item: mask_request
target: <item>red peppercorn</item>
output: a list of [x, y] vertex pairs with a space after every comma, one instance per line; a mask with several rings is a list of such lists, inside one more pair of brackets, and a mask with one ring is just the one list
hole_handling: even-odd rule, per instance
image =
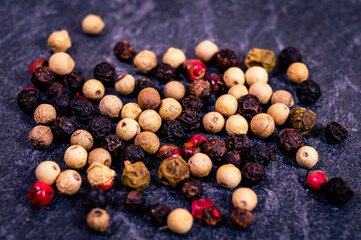
[[307, 182], [308, 186], [315, 190], [319, 191], [321, 187], [324, 183], [328, 182], [328, 178], [325, 173], [319, 170], [317, 170], [309, 173], [307, 177]]
[[84, 97], [82, 92], [80, 91], [76, 93], [76, 99], [79, 100], [85, 100], [85, 97]]
[[104, 185], [98, 184], [97, 187], [100, 188], [105, 191], [109, 189], [114, 185], [114, 181], [113, 180], [110, 184], [106, 185]]
[[33, 87], [28, 87], [26, 88], [22, 89], [24, 90], [37, 90], [37, 88]]
[[220, 92], [224, 91], [225, 87], [225, 84], [221, 75], [214, 73], [212, 73], [205, 78], [205, 79], [210, 82], [211, 86], [212, 92], [216, 92], [220, 91]]
[[54, 192], [53, 188], [49, 185], [43, 182], [38, 181], [38, 182], [35, 183], [31, 189], [28, 194], [28, 197], [30, 201], [33, 205], [38, 207], [42, 207], [49, 203], [53, 198], [54, 196]]
[[184, 144], [186, 148], [187, 147], [194, 147], [200, 144], [205, 141], [207, 141], [207, 139], [204, 135], [197, 133], [192, 135], [188, 138], [187, 143]]
[[40, 58], [35, 60], [30, 64], [29, 68], [29, 72], [32, 73], [39, 67], [46, 66], [48, 66], [48, 60], [46, 59]]
[[183, 65], [183, 70], [184, 74], [188, 80], [192, 81], [198, 79], [202, 79], [205, 75], [206, 77], [207, 70], [206, 66], [199, 60], [195, 59], [191, 59], [186, 61], [185, 61]]
[[184, 147], [186, 148], [181, 149], [181, 153], [183, 158], [186, 158], [191, 157], [197, 153], [200, 153], [201, 152], [200, 148], [188, 147]]
[[208, 225], [213, 226], [215, 225], [222, 220], [222, 216], [220, 212], [217, 208], [213, 207], [208, 208], [204, 209], [203, 213], [203, 217], [202, 217], [204, 222]]
[[214, 204], [212, 200], [208, 199], [198, 199], [200, 200], [195, 200], [192, 202], [191, 211], [192, 215], [196, 218], [200, 220], [202, 220], [203, 216], [203, 211], [207, 208], [214, 207]]

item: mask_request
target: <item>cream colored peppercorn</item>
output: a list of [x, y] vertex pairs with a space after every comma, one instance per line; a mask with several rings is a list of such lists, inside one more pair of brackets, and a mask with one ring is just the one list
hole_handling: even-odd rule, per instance
[[318, 161], [318, 154], [316, 150], [312, 147], [308, 146], [303, 146], [297, 151], [296, 156], [296, 160], [299, 165], [305, 168], [309, 168], [315, 166]]
[[176, 233], [180, 234], [184, 234], [188, 232], [189, 232], [193, 225], [193, 217], [190, 212], [185, 209], [181, 208], [177, 208], [170, 212], [167, 218], [167, 225], [170, 230]]
[[207, 176], [210, 172], [212, 168], [212, 162], [210, 158], [205, 154], [201, 153], [197, 153], [191, 157], [188, 161], [188, 164], [191, 172], [193, 176], [198, 177], [203, 177]]
[[210, 132], [211, 133], [216, 133], [220, 132], [223, 128], [225, 124], [225, 122], [224, 118], [221, 113], [215, 112], [208, 112], [203, 118], [203, 125], [206, 131]]
[[198, 59], [205, 63], [210, 62], [215, 54], [219, 51], [218, 46], [214, 43], [208, 40], [204, 40], [197, 45], [195, 49], [195, 54]]
[[88, 150], [92, 148], [94, 141], [92, 136], [88, 131], [79, 129], [81, 130], [77, 130], [71, 135], [70, 142], [71, 145], [79, 145]]
[[254, 83], [258, 81], [260, 81], [266, 83], [268, 82], [268, 75], [267, 71], [263, 68], [259, 66], [253, 66], [246, 71], [245, 76], [246, 81], [248, 86], [250, 86]]
[[101, 81], [94, 79], [90, 79], [84, 83], [82, 90], [83, 93], [86, 98], [92, 101], [95, 101], [100, 99], [104, 96], [105, 90], [104, 86]]
[[64, 171], [60, 173], [56, 181], [56, 186], [58, 190], [61, 194], [68, 195], [72, 195], [76, 193], [80, 188], [82, 183], [82, 180], [80, 175], [77, 171], [70, 169]]
[[66, 30], [62, 30], [60, 31], [56, 31], [51, 34], [48, 39], [48, 46], [55, 52], [64, 52], [72, 46], [71, 40], [67, 31]]
[[98, 232], [102, 232], [106, 231], [109, 225], [110, 218], [108, 213], [103, 209], [99, 208], [93, 208], [88, 214], [86, 220], [88, 227]]
[[244, 117], [239, 114], [237, 114], [229, 117], [226, 122], [226, 127], [225, 127], [228, 134], [228, 135], [237, 134], [247, 134], [249, 126], [247, 121]]
[[241, 187], [243, 188], [239, 188], [233, 193], [232, 198], [232, 202], [234, 206], [235, 207], [239, 209], [250, 211], [251, 211], [257, 206], [258, 200], [256, 193], [251, 189], [249, 188]]
[[229, 94], [224, 94], [218, 98], [215, 104], [215, 110], [220, 113], [226, 117], [228, 117], [235, 114], [238, 108], [238, 104], [237, 99], [233, 96]]
[[138, 95], [138, 102], [139, 106], [143, 109], [156, 109], [159, 105], [161, 101], [159, 93], [156, 89], [152, 88], [146, 88], [142, 90], [141, 90]]
[[151, 51], [147, 50], [144, 50], [142, 51], [136, 55], [133, 62], [138, 72], [139, 71], [141, 73], [147, 73], [157, 66], [157, 59], [155, 53]]
[[271, 98], [271, 104], [279, 103], [283, 103], [284, 104], [289, 108], [293, 106], [294, 106], [294, 101], [292, 95], [287, 91], [283, 90], [279, 90], [275, 92], [274, 92]]
[[47, 184], [52, 185], [54, 184], [57, 178], [60, 173], [60, 168], [58, 164], [56, 162], [52, 161], [42, 161], [37, 167], [35, 171], [35, 173], [37, 180], [43, 182]]
[[236, 167], [232, 164], [225, 164], [218, 168], [216, 175], [217, 182], [222, 186], [225, 188], [233, 188], [237, 186], [241, 181], [241, 171]]
[[54, 53], [49, 59], [49, 68], [58, 75], [65, 75], [71, 73], [74, 68], [75, 64], [74, 60], [72, 59], [70, 55], [64, 52], [56, 52], [58, 53]]
[[83, 20], [81, 25], [83, 30], [86, 34], [94, 35], [98, 34], [102, 31], [105, 26], [105, 24], [99, 15], [89, 14]]
[[173, 98], [166, 98], [162, 100], [161, 101], [158, 111], [162, 119], [167, 120], [173, 120], [177, 118], [182, 112], [182, 108], [181, 104], [175, 99]]
[[112, 158], [110, 153], [106, 150], [102, 148], [95, 148], [89, 153], [88, 160], [88, 164], [90, 165], [95, 162], [97, 162], [109, 167], [110, 166], [112, 162]]
[[255, 95], [260, 101], [263, 104], [267, 104], [271, 98], [273, 92], [271, 86], [266, 83], [262, 82], [259, 81], [252, 84], [249, 89], [249, 94]]
[[185, 88], [183, 84], [181, 82], [177, 81], [171, 81], [167, 83], [164, 88], [164, 94], [166, 98], [173, 98], [177, 100], [182, 100], [185, 95]]
[[77, 169], [81, 169], [82, 168], [86, 165], [88, 157], [88, 153], [86, 150], [86, 149], [79, 145], [73, 145], [69, 147], [68, 148], [65, 152], [64, 156], [64, 160], [66, 164], [69, 168]]
[[149, 109], [142, 112], [139, 117], [138, 122], [142, 130], [146, 131], [157, 132], [161, 126], [162, 122], [162, 118], [161, 117], [156, 111], [152, 109]]
[[130, 118], [136, 120], [138, 120], [139, 117], [142, 112], [142, 110], [138, 104], [136, 103], [128, 103], [124, 105], [121, 111], [121, 117], [122, 119], [126, 118]]
[[237, 84], [233, 86], [228, 90], [228, 94], [232, 95], [233, 96], [237, 99], [237, 101], [243, 96], [249, 94], [248, 90], [246, 86], [242, 84]]
[[101, 100], [99, 104], [99, 109], [102, 115], [109, 118], [118, 118], [120, 115], [121, 110], [123, 106], [123, 104], [122, 102], [117, 96], [113, 95], [105, 95]]
[[138, 134], [135, 139], [134, 144], [140, 146], [143, 150], [149, 154], [155, 154], [158, 150], [160, 146], [160, 142], [158, 137], [157, 135], [153, 133], [148, 131], [145, 131]]
[[308, 69], [306, 65], [300, 62], [295, 62], [290, 65], [287, 70], [287, 76], [289, 80], [293, 83], [298, 84], [308, 79], [309, 73]]
[[124, 75], [119, 75], [115, 83], [115, 88], [118, 93], [122, 95], [130, 95], [134, 90], [136, 83], [135, 79], [132, 75], [128, 74]]
[[113, 182], [115, 175], [116, 177], [116, 172], [103, 164], [97, 162], [93, 162], [89, 167], [86, 172], [87, 172], [87, 177], [91, 185], [95, 187], [99, 185], [104, 186], [111, 184]]
[[48, 104], [41, 104], [35, 109], [34, 114], [34, 119], [37, 124], [43, 124], [47, 125], [52, 123], [55, 120], [57, 115], [56, 110], [52, 105]]
[[269, 115], [265, 113], [259, 113], [253, 117], [250, 123], [250, 127], [253, 134], [259, 138], [266, 138], [268, 137], [274, 132], [275, 128], [275, 123], [272, 117]]
[[166, 52], [163, 57], [163, 62], [168, 64], [175, 68], [175, 69], [182, 65], [186, 60], [186, 57], [183, 51], [179, 49], [171, 47]]
[[267, 115], [268, 113], [273, 119], [276, 125], [283, 125], [287, 120], [289, 116], [290, 112], [289, 108], [284, 104], [282, 103], [274, 103], [276, 104], [272, 104], [267, 111]]
[[138, 123], [138, 122], [133, 119], [129, 118], [124, 118], [118, 123], [116, 129], [116, 133], [121, 139], [125, 141], [129, 141], [135, 138], [136, 135], [140, 133], [140, 127]]
[[32, 146], [33, 146], [36, 148], [43, 148], [47, 147], [52, 143], [53, 139], [53, 134], [50, 127], [41, 125], [38, 125], [31, 130], [29, 134], [29, 140]]
[[240, 84], [244, 85], [245, 81], [245, 77], [244, 73], [240, 68], [236, 67], [231, 67], [224, 72], [223, 79], [227, 87], [230, 88], [235, 85]]

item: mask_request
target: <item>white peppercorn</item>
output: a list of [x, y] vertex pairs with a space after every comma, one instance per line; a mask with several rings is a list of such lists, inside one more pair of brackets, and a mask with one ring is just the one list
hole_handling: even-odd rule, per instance
[[76, 131], [71, 135], [70, 142], [71, 145], [79, 145], [88, 150], [92, 148], [94, 141], [92, 136], [89, 132], [85, 130], [80, 129]]
[[252, 84], [249, 89], [249, 94], [255, 95], [260, 101], [263, 104], [267, 104], [271, 98], [273, 92], [271, 86], [266, 83], [258, 81]]
[[248, 90], [246, 86], [242, 84], [237, 84], [233, 86], [228, 90], [228, 94], [232, 95], [233, 96], [237, 99], [237, 101], [243, 96], [249, 94]]
[[296, 156], [296, 160], [299, 165], [305, 168], [309, 168], [315, 166], [318, 161], [318, 154], [316, 150], [312, 147], [308, 146], [303, 146], [297, 151]]
[[35, 173], [37, 180], [43, 182], [47, 184], [52, 185], [54, 184], [57, 178], [60, 173], [60, 168], [58, 164], [56, 162], [52, 161], [42, 161], [37, 167], [35, 171]]
[[130, 118], [136, 120], [138, 120], [139, 117], [142, 111], [142, 110], [138, 104], [136, 103], [128, 103], [124, 105], [121, 111], [121, 118]]
[[238, 114], [237, 114], [229, 117], [226, 122], [226, 130], [228, 134], [228, 135], [237, 134], [247, 134], [248, 130], [248, 123], [246, 119], [242, 116]]
[[89, 153], [88, 160], [88, 164], [91, 165], [92, 163], [97, 162], [109, 167], [111, 165], [112, 161], [111, 154], [106, 150], [102, 148], [95, 148]]
[[227, 87], [230, 88], [235, 85], [240, 84], [244, 85], [245, 81], [245, 77], [244, 73], [240, 68], [236, 67], [231, 67], [224, 72], [223, 79]]
[[83, 20], [81, 25], [83, 30], [86, 34], [94, 35], [98, 34], [102, 31], [105, 26], [105, 24], [99, 15], [89, 14]]
[[115, 83], [115, 88], [118, 93], [122, 95], [130, 95], [134, 90], [136, 83], [136, 82], [133, 76], [129, 74], [125, 74], [127, 75], [119, 75]]
[[72, 195], [76, 193], [80, 188], [82, 183], [82, 180], [80, 175], [77, 171], [70, 169], [64, 171], [60, 173], [56, 181], [56, 186], [58, 190], [61, 194], [68, 195]]
[[152, 109], [149, 109], [142, 112], [139, 117], [138, 122], [142, 130], [146, 131], [157, 132], [161, 126], [162, 122], [162, 118], [161, 117], [156, 111]]
[[93, 162], [89, 167], [86, 172], [87, 172], [87, 178], [92, 186], [96, 187], [100, 185], [101, 186], [105, 186], [110, 184], [113, 182], [115, 175], [116, 177], [116, 172], [103, 164], [97, 162]]
[[103, 209], [99, 208], [93, 208], [88, 214], [86, 220], [88, 227], [98, 232], [102, 232], [106, 231], [109, 225], [110, 218], [108, 213]]
[[149, 154], [155, 154], [158, 150], [160, 146], [160, 141], [157, 135], [153, 133], [148, 131], [145, 131], [140, 133], [135, 137], [134, 144], [140, 146], [143, 150]]
[[170, 212], [167, 218], [167, 225], [170, 230], [176, 233], [180, 234], [184, 234], [188, 232], [189, 232], [193, 225], [193, 216], [185, 209], [181, 208], [177, 208]]
[[142, 73], [147, 73], [157, 66], [157, 59], [155, 53], [151, 51], [147, 50], [143, 50], [135, 56], [134, 61], [135, 62], [133, 62], [137, 70], [138, 71]]
[[56, 110], [52, 105], [48, 104], [41, 104], [35, 109], [34, 114], [34, 119], [37, 124], [43, 124], [47, 125], [52, 123], [56, 118], [57, 114], [56, 115]]
[[182, 112], [182, 107], [181, 105], [176, 99], [172, 98], [166, 98], [162, 100], [161, 101], [158, 111], [162, 119], [167, 120], [175, 120]]
[[183, 84], [181, 82], [177, 81], [171, 81], [167, 83], [164, 88], [164, 94], [166, 98], [175, 98], [173, 99], [179, 100], [183, 99], [183, 98], [185, 94], [185, 88]]
[[71, 73], [74, 68], [75, 64], [74, 60], [72, 59], [70, 55], [64, 52], [56, 52], [58, 53], [54, 53], [49, 59], [49, 68], [54, 72], [59, 75], [65, 75]]
[[163, 57], [163, 62], [168, 64], [172, 66], [172, 67], [176, 69], [184, 63], [186, 59], [186, 57], [182, 50], [176, 48], [170, 47], [166, 52]]
[[125, 141], [129, 141], [135, 138], [136, 135], [140, 133], [140, 127], [138, 123], [138, 122], [133, 119], [129, 118], [124, 118], [118, 123], [116, 129], [116, 133], [121, 139]]
[[198, 177], [203, 177], [207, 176], [210, 172], [212, 168], [212, 162], [210, 158], [205, 154], [201, 153], [197, 153], [191, 157], [188, 161], [188, 164], [191, 172], [193, 176]]
[[218, 46], [214, 43], [208, 40], [204, 40], [197, 45], [195, 49], [195, 54], [198, 59], [205, 63], [210, 62], [215, 54], [219, 51]]
[[52, 143], [53, 139], [53, 134], [50, 127], [41, 125], [38, 125], [31, 130], [29, 134], [29, 140], [32, 146], [33, 146], [36, 148], [43, 148], [47, 147]]
[[289, 108], [284, 104], [282, 103], [274, 103], [276, 104], [272, 104], [267, 111], [267, 115], [268, 113], [273, 119], [276, 125], [283, 125], [287, 120], [289, 116], [290, 112]]
[[60, 31], [56, 31], [51, 34], [48, 39], [48, 46], [55, 52], [64, 52], [72, 46], [71, 40], [67, 31], [66, 30], [62, 30]]
[[236, 113], [238, 108], [238, 104], [237, 99], [233, 96], [229, 94], [224, 94], [218, 98], [215, 104], [215, 110], [220, 113], [226, 117], [230, 117], [230, 116], [235, 114]]
[[239, 209], [251, 211], [257, 206], [258, 200], [256, 193], [251, 189], [249, 188], [241, 187], [243, 188], [239, 188], [233, 193], [232, 198], [232, 202], [234, 206], [235, 207]]
[[113, 95], [105, 95], [101, 100], [99, 104], [99, 109], [103, 116], [110, 118], [117, 118], [120, 116], [120, 112], [123, 106], [123, 104], [122, 102], [117, 96]]
[[225, 124], [225, 122], [224, 118], [221, 113], [215, 112], [208, 112], [203, 118], [203, 125], [206, 131], [210, 132], [211, 133], [216, 133], [220, 132], [223, 128]]
[[69, 147], [68, 147], [64, 155], [64, 160], [66, 164], [69, 168], [77, 169], [81, 169], [82, 168], [86, 165], [88, 156], [88, 151], [87, 153], [86, 149], [79, 145], [73, 145]]
[[246, 81], [248, 86], [250, 86], [254, 83], [258, 81], [260, 81], [266, 83], [268, 82], [268, 75], [267, 71], [263, 68], [259, 66], [253, 66], [246, 71], [245, 76]]
[[259, 113], [253, 117], [250, 123], [250, 127], [253, 134], [259, 138], [266, 138], [268, 137], [274, 132], [275, 128], [275, 123], [272, 117], [269, 115], [265, 113]]
[[308, 79], [309, 73], [307, 66], [303, 63], [299, 62], [295, 62], [290, 65], [287, 70], [287, 76], [289, 80], [293, 83], [298, 84]]
[[293, 106], [294, 106], [294, 101], [292, 95], [287, 91], [283, 90], [279, 90], [275, 92], [274, 92], [271, 98], [271, 104], [279, 103], [283, 103], [284, 104], [289, 108]]
[[225, 188], [233, 188], [237, 186], [241, 181], [241, 171], [236, 167], [232, 164], [225, 164], [218, 168], [216, 175], [217, 182], [222, 186]]
[[103, 83], [101, 81], [94, 79], [90, 79], [84, 83], [82, 90], [83, 93], [86, 98], [92, 101], [95, 101], [100, 99], [104, 96], [105, 90]]

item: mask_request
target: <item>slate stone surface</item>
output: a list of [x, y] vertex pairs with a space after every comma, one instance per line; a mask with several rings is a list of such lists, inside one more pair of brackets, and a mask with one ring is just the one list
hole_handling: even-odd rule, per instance
[[[361, 239], [360, 194], [361, 187], [360, 172], [360, 146], [361, 28], [361, 2], [357, 0], [343, 1], [267, 1], [140, 1], [42, 1], [16, 1], [6, 0], [1, 2], [0, 15], [0, 64], [1, 80], [0, 109], [1, 113], [0, 202], [0, 239], [220, 239]], [[310, 70], [310, 77], [321, 85], [323, 94], [319, 102], [307, 108], [317, 112], [317, 126], [306, 138], [306, 144], [317, 148], [320, 158], [319, 163], [311, 169], [304, 169], [298, 166], [293, 158], [285, 157], [277, 150], [278, 159], [266, 168], [267, 177], [259, 186], [253, 187], [259, 198], [258, 206], [253, 212], [256, 220], [248, 230], [237, 230], [232, 227], [228, 218], [232, 209], [231, 197], [233, 190], [222, 189], [214, 180], [201, 181], [205, 190], [204, 197], [212, 199], [225, 217], [225, 222], [211, 228], [197, 221], [190, 232], [183, 236], [175, 235], [168, 230], [157, 229], [149, 224], [144, 216], [129, 214], [123, 206], [122, 202], [127, 190], [118, 182], [108, 193], [113, 196], [113, 203], [106, 208], [112, 217], [110, 228], [103, 234], [92, 233], [86, 228], [85, 213], [80, 204], [80, 196], [89, 185], [83, 170], [82, 175], [84, 183], [80, 192], [71, 198], [57, 194], [51, 204], [41, 209], [31, 206], [27, 198], [27, 193], [35, 181], [34, 169], [42, 160], [55, 160], [64, 171], [63, 153], [69, 144], [53, 143], [48, 149], [36, 150], [28, 143], [28, 133], [36, 124], [32, 117], [22, 113], [16, 105], [16, 96], [23, 88], [31, 85], [28, 65], [36, 58], [47, 58], [52, 54], [47, 45], [47, 38], [52, 31], [67, 29], [74, 43], [69, 52], [76, 62], [76, 69], [82, 70], [87, 79], [92, 78], [92, 68], [101, 61], [107, 61], [115, 65], [117, 74], [130, 73], [140, 77], [133, 66], [119, 62], [113, 55], [112, 48], [117, 41], [129, 40], [138, 51], [145, 49], [153, 50], [160, 59], [167, 48], [173, 46], [184, 50], [188, 58], [194, 58], [194, 46], [205, 38], [215, 41], [220, 48], [231, 48], [238, 53], [242, 61], [249, 50], [255, 47], [271, 49], [278, 54], [284, 47], [293, 46], [301, 50], [304, 61]], [[329, 177], [339, 176], [348, 179], [355, 192], [354, 198], [345, 206], [334, 206], [327, 203], [323, 196], [308, 189], [304, 181], [308, 172], [317, 169], [325, 170]], [[151, 185], [144, 191], [149, 205], [158, 202], [166, 203], [172, 209], [179, 207], [191, 208], [178, 191], [162, 186], [156, 176], [159, 161], [154, 158], [147, 158], [145, 162], [152, 174]], [[339, 121], [349, 130], [349, 136], [345, 143], [335, 146], [327, 144], [322, 132], [328, 121]], [[99, 36], [89, 37], [81, 31], [80, 21], [89, 13], [94, 13], [102, 16], [107, 26]], [[269, 82], [273, 90], [286, 89], [294, 95], [296, 106], [302, 106], [295, 95], [296, 86], [289, 83], [284, 73], [275, 70], [271, 73]], [[267, 146], [275, 146], [272, 138], [266, 141]], [[136, 100], [121, 97], [124, 103]], [[115, 166], [119, 177], [123, 168]], [[208, 108], [213, 109], [214, 96]], [[252, 137], [252, 143], [263, 142]], [[155, 80], [160, 91], [164, 88]], [[226, 134], [222, 133], [221, 138], [226, 140]], [[177, 77], [187, 84], [182, 76]], [[108, 93], [115, 92], [108, 88]], [[24, 218], [31, 218], [29, 223]]]

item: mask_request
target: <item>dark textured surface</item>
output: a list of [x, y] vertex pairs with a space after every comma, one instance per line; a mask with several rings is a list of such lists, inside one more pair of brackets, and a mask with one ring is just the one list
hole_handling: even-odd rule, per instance
[[[360, 194], [361, 187], [360, 172], [360, 114], [361, 38], [360, 21], [361, 4], [359, 0], [341, 1], [268, 1], [205, 1], [135, 1], [131, 4], [126, 1], [15, 1], [7, 0], [1, 2], [0, 15], [0, 61], [1, 83], [0, 108], [1, 113], [0, 202], [0, 239], [122, 239], [146, 239], [150, 238], [165, 239], [315, 239], [361, 239]], [[87, 188], [86, 177], [82, 172], [84, 183], [81, 192], [71, 197], [65, 197], [58, 193], [50, 205], [40, 209], [31, 206], [27, 198], [27, 192], [35, 181], [34, 170], [41, 161], [50, 159], [58, 162], [62, 169], [66, 169], [63, 159], [63, 154], [68, 144], [61, 145], [54, 143], [46, 150], [36, 150], [28, 142], [28, 134], [31, 128], [36, 125], [34, 120], [20, 111], [16, 104], [16, 96], [23, 88], [31, 85], [28, 64], [36, 58], [50, 56], [51, 52], [47, 46], [47, 37], [53, 30], [68, 29], [73, 45], [69, 52], [76, 62], [76, 68], [84, 72], [86, 79], [92, 78], [92, 69], [98, 62], [107, 61], [115, 65], [117, 74], [131, 73], [140, 78], [133, 66], [121, 63], [113, 56], [112, 49], [117, 41], [129, 40], [138, 52], [143, 49], [153, 50], [160, 59], [168, 47], [174, 46], [184, 50], [188, 58], [194, 58], [194, 48], [200, 40], [209, 39], [215, 41], [220, 48], [231, 48], [239, 54], [242, 61], [249, 50], [254, 47], [272, 49], [277, 55], [284, 47], [293, 46], [301, 50], [304, 61], [310, 70], [310, 78], [318, 82], [323, 92], [321, 99], [309, 108], [317, 113], [316, 129], [306, 136], [306, 144], [315, 147], [319, 151], [320, 160], [313, 169], [322, 169], [331, 177], [339, 176], [348, 179], [355, 192], [354, 198], [344, 206], [329, 205], [322, 196], [307, 189], [305, 179], [309, 171], [298, 166], [294, 159], [284, 156], [277, 150], [278, 159], [266, 168], [266, 178], [260, 185], [253, 187], [259, 198], [258, 206], [253, 212], [256, 220], [248, 230], [236, 230], [230, 225], [229, 216], [232, 209], [231, 197], [233, 190], [224, 190], [215, 182], [203, 181], [204, 197], [213, 199], [215, 203], [227, 220], [215, 227], [208, 227], [197, 221], [189, 233], [181, 237], [166, 230], [159, 230], [148, 223], [144, 216], [129, 214], [121, 203], [127, 190], [118, 183], [110, 190], [114, 202], [106, 208], [111, 216], [111, 227], [103, 234], [90, 233], [85, 222], [85, 213], [79, 200], [80, 194]], [[159, 164], [158, 160], [146, 159], [146, 163], [152, 174], [151, 185], [144, 191], [148, 204], [159, 202], [165, 203], [172, 209], [179, 207], [191, 208], [178, 191], [162, 186], [155, 175]], [[344, 143], [334, 146], [326, 143], [321, 129], [330, 121], [339, 121], [349, 130], [349, 137]], [[101, 14], [107, 26], [99, 36], [93, 37], [87, 36], [81, 31], [80, 20], [89, 13]], [[273, 90], [286, 89], [294, 95], [296, 106], [301, 106], [295, 94], [296, 86], [289, 83], [284, 74], [274, 71], [270, 76], [269, 82]], [[266, 145], [275, 145], [270, 138]], [[128, 98], [120, 97], [125, 102], [130, 102]], [[116, 168], [119, 177], [122, 168]], [[30, 218], [32, 222], [25, 222], [25, 218]], [[261, 142], [252, 138], [252, 143]]]

